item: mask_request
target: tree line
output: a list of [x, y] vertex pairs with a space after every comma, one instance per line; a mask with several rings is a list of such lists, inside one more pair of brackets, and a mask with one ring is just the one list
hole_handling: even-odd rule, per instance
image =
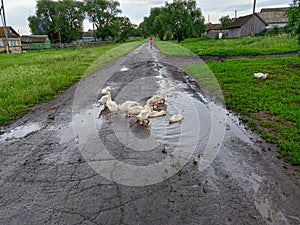
[[[151, 7], [149, 16], [144, 18], [142, 23], [138, 26], [131, 23], [128, 17], [122, 17], [118, 15], [121, 13], [120, 4], [117, 0], [61, 0], [57, 1], [49, 0], [38, 0], [37, 2], [35, 15], [28, 17], [29, 26], [33, 34], [46, 34], [52, 42], [70, 42], [81, 38], [83, 31], [83, 22], [86, 18], [93, 24], [95, 39], [121, 41], [125, 41], [131, 36], [142, 36], [147, 37], [151, 35], [157, 36], [162, 40], [167, 40], [174, 39], [180, 42], [186, 38], [199, 37], [205, 32], [206, 27], [202, 13], [195, 0], [175, 0], [171, 3], [165, 2], [165, 6], [152, 8]], [[299, 44], [300, 42], [300, 11], [299, 0], [292, 0], [291, 6], [286, 13], [289, 18], [289, 23], [284, 31], [299, 35]], [[220, 17], [221, 29], [226, 29], [233, 20], [228, 16]]]
[[36, 35], [47, 35], [52, 42], [69, 42], [80, 39], [82, 37], [84, 20], [87, 19], [92, 23], [95, 31], [95, 38], [103, 40], [125, 41], [127, 39], [136, 31], [136, 25], [131, 23], [128, 17], [117, 16], [122, 12], [120, 9], [120, 4], [118, 1], [110, 0], [86, 0], [82, 1], [72, 0], [61, 0], [57, 1], [49, 0], [38, 0], [37, 3], [35, 16], [28, 16], [29, 27], [32, 33]]
[[165, 6], [159, 7], [151, 8], [149, 17], [144, 17], [143, 21], [138, 27], [141, 34], [146, 37], [150, 35], [158, 36], [162, 40], [176, 39], [179, 42], [186, 38], [195, 37], [200, 37], [202, 33], [206, 30], [206, 25], [205, 25], [203, 16], [200, 8], [198, 8], [195, 0], [175, 0], [171, 3], [165, 2]]

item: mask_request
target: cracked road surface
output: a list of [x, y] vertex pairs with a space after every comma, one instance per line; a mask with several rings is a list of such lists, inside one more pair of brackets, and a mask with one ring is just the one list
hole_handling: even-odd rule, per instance
[[[182, 72], [181, 68], [187, 65], [201, 62], [198, 57], [184, 57], [166, 56], [145, 44], [63, 92], [52, 101], [35, 106], [30, 113], [6, 126], [1, 128], [0, 145], [0, 224], [170, 224], [300, 224], [300, 183], [299, 174], [281, 160], [277, 159], [275, 154], [276, 148], [266, 143], [257, 135], [250, 132], [239, 124], [238, 118], [224, 109], [225, 117], [213, 115], [212, 111], [221, 107], [211, 101], [189, 75]], [[149, 129], [135, 124], [134, 117], [125, 118], [122, 114], [110, 117], [98, 115], [101, 109], [95, 104], [105, 86], [112, 87], [112, 97], [119, 103], [128, 100], [135, 100], [144, 104], [148, 98], [163, 86], [169, 88], [166, 104], [167, 116], [151, 119]], [[179, 107], [184, 107], [184, 121], [170, 126], [167, 122], [169, 117], [177, 111]], [[201, 169], [212, 151], [208, 147], [212, 140], [220, 144], [215, 149], [217, 154], [206, 167]], [[220, 134], [223, 128], [224, 137]]]

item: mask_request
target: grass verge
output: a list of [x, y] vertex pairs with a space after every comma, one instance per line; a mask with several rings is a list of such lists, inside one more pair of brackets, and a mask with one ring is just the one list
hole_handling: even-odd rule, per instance
[[[285, 58], [244, 59], [234, 59], [223, 62], [208, 61], [207, 64], [211, 69], [219, 82], [223, 92], [227, 109], [232, 110], [242, 115], [242, 120], [248, 124], [251, 128], [262, 135], [266, 141], [277, 144], [281, 150], [280, 156], [287, 158], [293, 165], [300, 165], [300, 76], [300, 57], [287, 57]], [[252, 74], [256, 72], [261, 72], [268, 73], [269, 77], [264, 80], [257, 80]]]
[[3, 125], [19, 116], [24, 114], [34, 105], [40, 102], [52, 99], [55, 94], [69, 87], [83, 77], [89, 75], [125, 54], [131, 51], [143, 42], [139, 41], [123, 44], [115, 44], [92, 48], [70, 49], [51, 50], [39, 52], [33, 52], [21, 54], [0, 54], [0, 125]]
[[198, 55], [213, 55], [224, 56], [247, 55], [275, 54], [295, 52], [299, 51], [299, 47], [297, 44], [297, 38], [290, 36], [286, 34], [281, 34], [283, 35], [271, 36], [247, 37], [235, 39], [223, 39], [219, 40], [199, 38], [200, 39], [187, 39], [179, 44]]

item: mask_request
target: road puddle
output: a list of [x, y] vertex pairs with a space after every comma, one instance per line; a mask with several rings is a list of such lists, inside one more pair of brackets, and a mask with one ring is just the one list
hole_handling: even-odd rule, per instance
[[129, 70], [130, 69], [124, 66], [120, 69], [120, 72], [124, 72]]
[[29, 134], [37, 131], [41, 129], [42, 128], [41, 124], [37, 123], [31, 123], [27, 125], [23, 125], [15, 128], [11, 130], [0, 135], [0, 142], [2, 142], [15, 139], [19, 139], [24, 137]]

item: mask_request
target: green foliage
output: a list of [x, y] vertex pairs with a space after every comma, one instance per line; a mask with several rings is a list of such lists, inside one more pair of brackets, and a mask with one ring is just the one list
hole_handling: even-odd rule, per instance
[[118, 17], [116, 16], [122, 12], [119, 8], [120, 4], [118, 1], [110, 0], [87, 0], [83, 1], [73, 0], [62, 0], [58, 1], [48, 0], [38, 0], [37, 5], [36, 16], [28, 16], [29, 26], [33, 34], [46, 34], [52, 42], [70, 42], [81, 38], [83, 30], [83, 22], [86, 16], [94, 25], [96, 29], [96, 34], [97, 38], [101, 38], [103, 40], [112, 39], [118, 41], [124, 41], [129, 38], [130, 35], [135, 35], [137, 30], [127, 17]]
[[219, 20], [221, 24], [221, 27], [220, 28], [224, 30], [226, 30], [228, 26], [232, 23], [232, 18], [229, 17], [229, 15], [225, 16], [222, 16]]
[[131, 35], [134, 36], [133, 31], [134, 33], [134, 27], [132, 23], [130, 21], [128, 17], [116, 17], [112, 20], [111, 29], [111, 33], [114, 38], [116, 42], [123, 42], [127, 40]]
[[94, 24], [97, 30], [97, 37], [101, 37], [102, 41], [109, 37], [113, 37], [114, 39], [114, 33], [118, 33], [114, 30], [116, 28], [114, 23], [116, 16], [122, 12], [119, 8], [120, 4], [118, 1], [108, 0], [85, 0], [85, 10], [89, 20], [91, 22]]
[[278, 26], [275, 26], [267, 33], [272, 36], [274, 35], [278, 35], [280, 32], [280, 30]]
[[149, 17], [144, 17], [144, 21], [140, 25], [140, 27], [143, 31], [143, 35], [146, 36], [153, 35], [158, 36], [162, 41], [165, 36], [169, 38], [171, 37], [179, 42], [189, 37], [199, 37], [205, 30], [204, 20], [202, 16], [201, 9], [197, 8], [195, 0], [184, 0], [180, 1], [175, 1], [171, 3], [166, 2], [164, 7], [156, 8], [151, 9]]
[[73, 0], [64, 0], [56, 2], [49, 0], [37, 0], [37, 7], [36, 16], [28, 16], [29, 26], [33, 34], [46, 34], [52, 42], [57, 41], [69, 42], [77, 39], [81, 37], [83, 25], [84, 15], [83, 5], [81, 2]]
[[290, 6], [290, 7], [287, 11], [287, 15], [289, 19], [287, 28], [285, 29], [287, 32], [291, 32], [294, 35], [298, 35], [298, 43], [300, 46], [300, 1], [298, 0], [293, 0], [291, 5]]
[[38, 52], [32, 52], [24, 54], [0, 54], [0, 58], [1, 62], [0, 67], [0, 124], [2, 125], [15, 118], [27, 112], [30, 107], [39, 102], [52, 99], [55, 94], [59, 93], [59, 91], [65, 89], [83, 77], [91, 74], [95, 71], [106, 65], [112, 61], [136, 48], [142, 42], [132, 42], [128, 44], [119, 44], [107, 45], [99, 47], [75, 49], [68, 49], [50, 50]]

